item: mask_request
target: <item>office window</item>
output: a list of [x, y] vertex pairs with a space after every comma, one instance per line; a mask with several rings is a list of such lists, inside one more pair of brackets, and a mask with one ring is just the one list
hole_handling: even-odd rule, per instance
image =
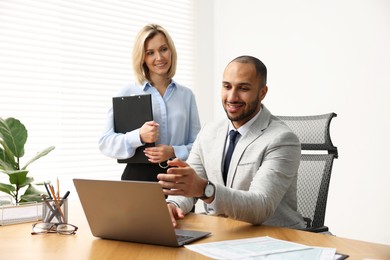
[[[147, 23], [158, 23], [167, 29], [174, 40], [178, 53], [178, 67], [175, 80], [189, 87], [193, 86], [193, 76], [189, 68], [193, 68], [193, 21], [191, 0], [155, 1], [107, 0], [0, 0], [0, 118], [14, 117], [20, 119], [27, 127], [29, 135], [26, 146], [26, 154], [23, 158], [24, 163], [35, 153], [51, 145], [57, 146], [53, 152], [30, 165], [31, 176], [38, 180], [54, 180], [57, 176], [69, 182], [75, 177], [120, 179], [124, 165], [118, 165], [115, 160], [102, 155], [98, 149], [97, 142], [104, 125], [107, 111], [112, 102], [111, 98], [122, 86], [134, 80], [131, 62], [131, 56], [133, 41], [137, 32]], [[1, 182], [7, 175], [0, 174]]]

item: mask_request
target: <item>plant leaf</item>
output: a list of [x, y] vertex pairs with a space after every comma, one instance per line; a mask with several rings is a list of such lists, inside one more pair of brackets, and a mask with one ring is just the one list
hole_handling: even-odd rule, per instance
[[17, 168], [18, 166], [14, 156], [6, 145], [4, 141], [1, 138], [0, 141], [0, 170], [17, 170]]
[[4, 120], [0, 117], [0, 136], [3, 140], [6, 145], [15, 157], [19, 158], [24, 155], [24, 146], [27, 140], [28, 135], [26, 127], [18, 120], [14, 118], [8, 118]]
[[45, 192], [40, 191], [35, 185], [29, 184], [29, 185], [24, 194], [21, 196], [20, 201], [21, 202], [42, 201], [40, 194], [45, 193]]
[[28, 170], [18, 170], [16, 171], [5, 171], [5, 173], [9, 175], [9, 179], [10, 183], [16, 185], [16, 189], [18, 189], [21, 187], [28, 185], [27, 181], [28, 177], [27, 179]]
[[18, 187], [21, 188], [31, 184], [34, 182], [34, 178], [32, 177], [26, 177], [26, 181], [20, 185], [22, 186]]
[[23, 170], [25, 170], [29, 164], [30, 165], [33, 162], [40, 158], [41, 157], [45, 156], [46, 155], [50, 152], [55, 149], [55, 146], [51, 146], [45, 149], [40, 152], [37, 153], [34, 157], [30, 159], [22, 169]]
[[27, 202], [38, 201], [36, 202], [40, 202], [42, 201], [42, 197], [41, 199], [40, 194], [31, 194], [27, 195], [22, 195], [19, 201], [19, 203]]
[[14, 186], [9, 184], [1, 183], [0, 184], [0, 191], [1, 191], [10, 195], [13, 196], [13, 193], [12, 192], [16, 190]]

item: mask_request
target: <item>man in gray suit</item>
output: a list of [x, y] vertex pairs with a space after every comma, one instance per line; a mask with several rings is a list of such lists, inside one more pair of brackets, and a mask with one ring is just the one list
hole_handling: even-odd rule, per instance
[[[251, 223], [256, 225], [263, 224], [297, 228], [305, 228], [303, 217], [297, 212], [297, 172], [300, 161], [300, 144], [298, 138], [284, 123], [274, 116], [270, 112], [262, 103], [268, 89], [266, 84], [267, 70], [264, 64], [256, 58], [251, 56], [240, 56], [231, 61], [224, 70], [222, 85], [222, 104], [229, 120], [225, 119], [207, 124], [202, 128], [195, 141], [187, 162], [176, 159], [169, 161], [170, 168], [166, 174], [158, 174], [159, 182], [168, 196], [167, 200], [174, 226], [176, 226], [176, 219], [184, 218], [185, 214], [191, 211], [198, 198], [202, 200], [207, 214], [223, 216]], [[238, 131], [237, 137], [229, 136], [230, 130]]]

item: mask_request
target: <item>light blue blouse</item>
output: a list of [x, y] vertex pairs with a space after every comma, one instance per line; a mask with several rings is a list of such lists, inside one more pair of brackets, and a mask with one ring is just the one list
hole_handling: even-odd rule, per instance
[[[137, 94], [151, 94], [153, 111], [153, 120], [159, 124], [159, 138], [156, 144], [165, 144], [173, 147], [176, 157], [183, 160], [187, 159], [193, 143], [201, 127], [195, 97], [190, 89], [179, 84], [172, 80], [165, 93], [162, 97], [157, 89], [146, 82], [143, 86], [133, 83], [120, 90], [116, 96], [127, 96]], [[108, 112], [106, 123], [103, 133], [98, 142], [100, 151], [107, 156], [118, 159], [124, 159], [132, 157], [139, 146], [143, 145], [140, 139], [139, 129], [123, 134], [114, 132], [114, 126], [113, 111], [111, 106]]]

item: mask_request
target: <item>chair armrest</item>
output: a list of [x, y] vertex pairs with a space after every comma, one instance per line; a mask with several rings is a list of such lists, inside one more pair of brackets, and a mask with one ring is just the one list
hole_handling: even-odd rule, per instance
[[330, 233], [329, 230], [330, 229], [326, 226], [321, 226], [323, 227], [312, 227], [301, 229], [304, 231], [306, 231], [316, 233]]

